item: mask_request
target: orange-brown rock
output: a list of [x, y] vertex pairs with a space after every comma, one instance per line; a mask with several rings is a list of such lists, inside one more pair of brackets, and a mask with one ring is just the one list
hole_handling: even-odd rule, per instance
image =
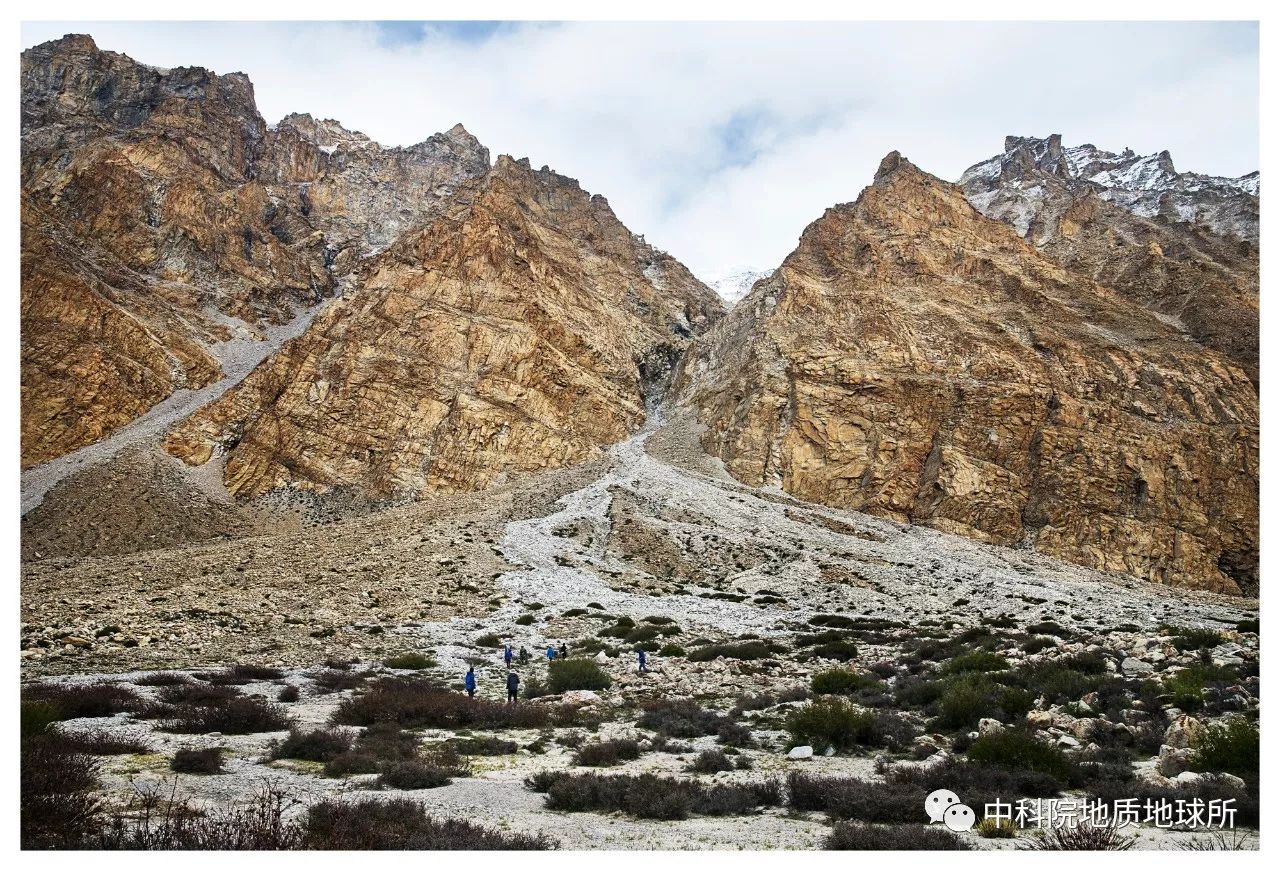
[[1177, 585], [1232, 592], [1256, 586], [1258, 534], [1258, 408], [1256, 391], [1245, 372], [1223, 354], [1203, 347], [1123, 296], [1044, 257], [1009, 227], [976, 213], [961, 188], [927, 175], [894, 152], [856, 202], [833, 207], [806, 229], [796, 250], [716, 327], [692, 346], [678, 383], [707, 426], [703, 446], [746, 484], [777, 484], [801, 498], [915, 522], [993, 543], [1027, 546], [1070, 561]]
[[602, 197], [588, 195], [572, 180], [503, 156], [485, 178], [460, 191], [446, 214], [420, 232], [407, 234], [367, 265], [353, 291], [331, 305], [305, 333], [255, 370], [241, 385], [172, 431], [166, 449], [190, 463], [203, 464], [219, 449], [227, 453], [224, 481], [233, 494], [251, 497], [281, 488], [322, 492], [348, 486], [385, 501], [483, 487], [502, 474], [578, 463], [634, 431], [645, 418], [645, 401], [656, 393], [688, 339], [710, 326], [723, 312], [717, 297], [675, 261], [627, 231]]
[[364, 256], [433, 217], [458, 185], [489, 170], [488, 152], [459, 126], [408, 149], [385, 149], [332, 123], [292, 115], [274, 130], [258, 115], [250, 81], [242, 74], [218, 75], [196, 67], [159, 70], [97, 47], [88, 36], [70, 36], [31, 48], [22, 54], [22, 398], [23, 468], [42, 463], [103, 437], [181, 387], [200, 387], [220, 377], [219, 344], [235, 336], [252, 337], [336, 293]]

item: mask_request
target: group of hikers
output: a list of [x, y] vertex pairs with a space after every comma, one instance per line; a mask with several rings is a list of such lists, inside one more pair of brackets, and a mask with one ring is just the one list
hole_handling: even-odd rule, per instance
[[[520, 664], [528, 664], [530, 656], [526, 648], [522, 647], [517, 655], [509, 643], [504, 645], [503, 658], [508, 671], [506, 679], [507, 697], [507, 704], [516, 704], [520, 680], [519, 675], [513, 670], [513, 663], [518, 657]], [[558, 658], [568, 658], [569, 650], [567, 644], [563, 641], [558, 649], [553, 645], [548, 645], [545, 655], [549, 663]], [[478, 684], [473, 665], [469, 667], [464, 678], [464, 685], [468, 696], [474, 698], [476, 693]], [[643, 673], [647, 672], [647, 652], [642, 649], [637, 649], [637, 662], [638, 672]]]

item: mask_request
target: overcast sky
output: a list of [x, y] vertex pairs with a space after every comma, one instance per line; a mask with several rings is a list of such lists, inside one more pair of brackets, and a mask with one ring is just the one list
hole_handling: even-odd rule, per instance
[[831, 204], [855, 199], [886, 152], [896, 148], [924, 169], [948, 179], [1001, 150], [1004, 136], [1062, 134], [1067, 145], [1089, 142], [1108, 150], [1170, 151], [1178, 169], [1235, 176], [1258, 168], [1258, 38], [1255, 24], [1155, 23], [492, 24], [232, 23], [160, 23], [24, 24], [24, 47], [70, 32], [89, 32], [100, 46], [157, 66], [204, 66], [221, 73], [243, 70], [255, 84], [259, 109], [270, 123], [293, 111], [334, 118], [384, 144], [409, 145], [460, 122], [496, 154], [510, 153], [578, 179], [586, 190], [606, 196], [623, 222], [706, 277], [740, 267], [771, 268], [790, 252], [803, 228]]

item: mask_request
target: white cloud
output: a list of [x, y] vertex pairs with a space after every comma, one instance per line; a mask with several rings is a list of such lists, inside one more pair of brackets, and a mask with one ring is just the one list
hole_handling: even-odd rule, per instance
[[101, 46], [158, 66], [196, 65], [250, 74], [263, 115], [271, 122], [294, 110], [334, 118], [387, 144], [410, 144], [460, 121], [491, 149], [545, 163], [607, 197], [626, 224], [705, 275], [741, 266], [773, 267], [792, 249], [803, 227], [833, 203], [855, 199], [885, 153], [897, 148], [926, 170], [949, 179], [1000, 149], [1005, 134], [1042, 135], [1060, 131], [1069, 145], [1087, 141], [1108, 149], [1170, 150], [1178, 168], [1235, 176], [1258, 168], [1257, 26], [1190, 23], [972, 23], [670, 24], [581, 23], [503, 28], [479, 41], [429, 32], [421, 41], [392, 40], [375, 25], [331, 23], [148, 23], [24, 24], [24, 46], [75, 31], [91, 33]]

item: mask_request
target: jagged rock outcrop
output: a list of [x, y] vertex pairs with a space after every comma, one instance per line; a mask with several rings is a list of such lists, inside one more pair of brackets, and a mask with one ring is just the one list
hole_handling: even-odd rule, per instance
[[251, 338], [339, 291], [362, 257], [387, 244], [398, 232], [430, 221], [457, 186], [488, 171], [489, 153], [459, 127], [407, 149], [384, 149], [331, 123], [293, 116], [271, 130], [255, 108], [252, 84], [240, 73], [217, 75], [201, 68], [156, 69], [97, 47], [88, 36], [68, 36], [22, 53], [22, 467], [37, 465], [100, 439], [178, 389], [202, 387], [219, 379], [219, 344], [237, 336]]
[[755, 485], [776, 483], [797, 497], [932, 526], [992, 543], [1027, 546], [1075, 562], [1170, 584], [1232, 592], [1256, 586], [1258, 531], [1258, 409], [1256, 392], [1245, 373], [1224, 356], [1202, 347], [1125, 297], [1048, 259], [1002, 223], [985, 218], [970, 205], [962, 188], [927, 175], [894, 152], [856, 202], [833, 207], [806, 229], [795, 252], [686, 355], [677, 386], [707, 426], [702, 444], [740, 480]]
[[987, 216], [1007, 222], [1053, 260], [1123, 294], [1202, 343], [1233, 358], [1257, 384], [1259, 372], [1258, 174], [1231, 180], [1174, 171], [1168, 152], [1146, 157], [1108, 154], [1089, 145], [1064, 149], [1057, 135], [1043, 139], [1007, 137], [1004, 153], [968, 169], [960, 180], [971, 203]]
[[584, 461], [605, 445], [627, 437], [644, 419], [647, 394], [657, 391], [690, 338], [708, 328], [724, 311], [717, 297], [676, 262], [624, 228], [602, 197], [587, 194], [572, 180], [505, 157], [427, 229], [403, 236], [364, 268], [356, 290], [330, 306], [305, 333], [257, 369], [240, 386], [178, 427], [166, 441], [167, 450], [192, 464], [203, 464], [218, 450], [226, 451], [225, 483], [236, 496], [256, 496], [282, 487], [322, 493], [347, 486], [385, 501], [483, 487], [503, 473], [543, 469]]

